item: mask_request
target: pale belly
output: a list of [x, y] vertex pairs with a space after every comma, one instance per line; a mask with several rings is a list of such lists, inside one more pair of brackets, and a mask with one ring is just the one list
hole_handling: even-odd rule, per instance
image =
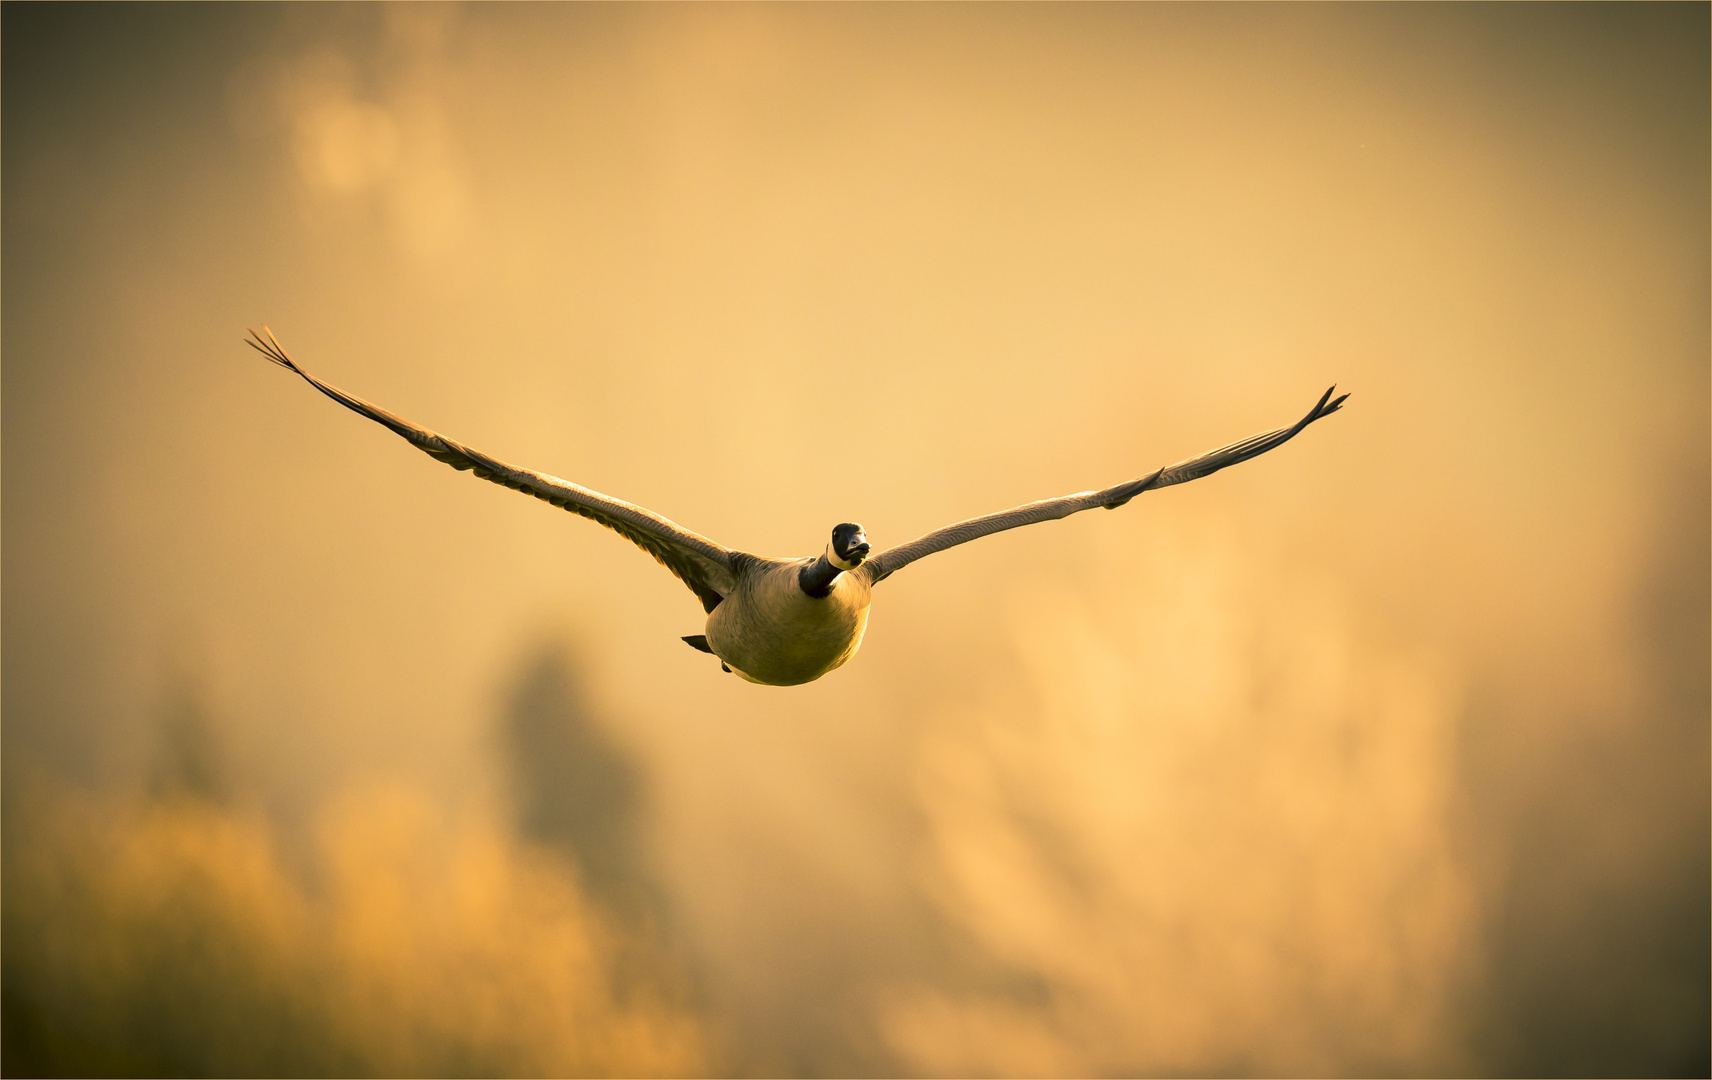
[[812, 681], [845, 663], [858, 650], [866, 625], [872, 589], [862, 577], [844, 574], [835, 580], [831, 593], [825, 598], [812, 598], [803, 593], [796, 581], [800, 563], [787, 563], [753, 576], [717, 607], [707, 620], [706, 635], [711, 649], [738, 675], [752, 682], [770, 685], [796, 685]]

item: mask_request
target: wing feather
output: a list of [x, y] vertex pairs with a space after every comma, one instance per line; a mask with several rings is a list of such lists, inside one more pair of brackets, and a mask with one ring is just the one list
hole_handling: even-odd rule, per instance
[[1293, 426], [1265, 432], [1157, 470], [1138, 479], [1103, 490], [1082, 492], [1027, 504], [953, 524], [868, 558], [860, 570], [875, 584], [910, 563], [931, 554], [1004, 530], [1062, 518], [1094, 507], [1116, 509], [1143, 492], [1194, 480], [1260, 455], [1289, 440], [1309, 424], [1340, 409], [1348, 394], [1331, 399], [1336, 386], [1327, 390], [1311, 411]]
[[620, 534], [657, 560], [695, 592], [708, 613], [735, 588], [738, 553], [646, 509], [550, 475], [516, 467], [415, 424], [319, 380], [299, 367], [285, 352], [265, 325], [265, 338], [252, 330], [248, 343], [273, 362], [296, 373], [322, 393], [350, 409], [389, 428], [434, 459], [580, 515]]

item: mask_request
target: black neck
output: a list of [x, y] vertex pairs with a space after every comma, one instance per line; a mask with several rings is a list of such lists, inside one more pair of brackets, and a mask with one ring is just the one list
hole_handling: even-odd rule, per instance
[[843, 571], [834, 566], [823, 553], [815, 562], [804, 567], [799, 571], [798, 580], [799, 586], [806, 595], [815, 598], [824, 598], [830, 594], [833, 582]]

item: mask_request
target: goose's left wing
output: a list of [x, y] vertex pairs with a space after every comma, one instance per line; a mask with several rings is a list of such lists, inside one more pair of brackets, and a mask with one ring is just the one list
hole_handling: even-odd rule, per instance
[[708, 613], [735, 588], [737, 561], [743, 556], [642, 507], [610, 497], [556, 477], [513, 466], [401, 418], [362, 399], [323, 382], [296, 366], [264, 325], [265, 338], [252, 330], [248, 343], [273, 362], [296, 373], [322, 393], [350, 409], [389, 428], [432, 457], [459, 470], [473, 471], [477, 477], [523, 492], [590, 519], [622, 535], [656, 559], [695, 592]]
[[1332, 399], [1334, 387], [1327, 390], [1313, 409], [1296, 424], [1252, 437], [1166, 467], [1131, 482], [1098, 491], [1089, 491], [1027, 504], [948, 526], [868, 558], [857, 571], [876, 583], [919, 558], [1001, 531], [1060, 518], [1095, 507], [1116, 509], [1140, 493], [1193, 480], [1257, 456], [1284, 443], [1309, 424], [1338, 410], [1349, 394]]

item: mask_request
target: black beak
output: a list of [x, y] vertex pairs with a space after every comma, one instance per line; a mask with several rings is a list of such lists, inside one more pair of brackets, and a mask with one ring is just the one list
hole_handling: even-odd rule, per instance
[[865, 558], [871, 550], [869, 542], [864, 541], [853, 546], [849, 551], [849, 558], [859, 560]]

